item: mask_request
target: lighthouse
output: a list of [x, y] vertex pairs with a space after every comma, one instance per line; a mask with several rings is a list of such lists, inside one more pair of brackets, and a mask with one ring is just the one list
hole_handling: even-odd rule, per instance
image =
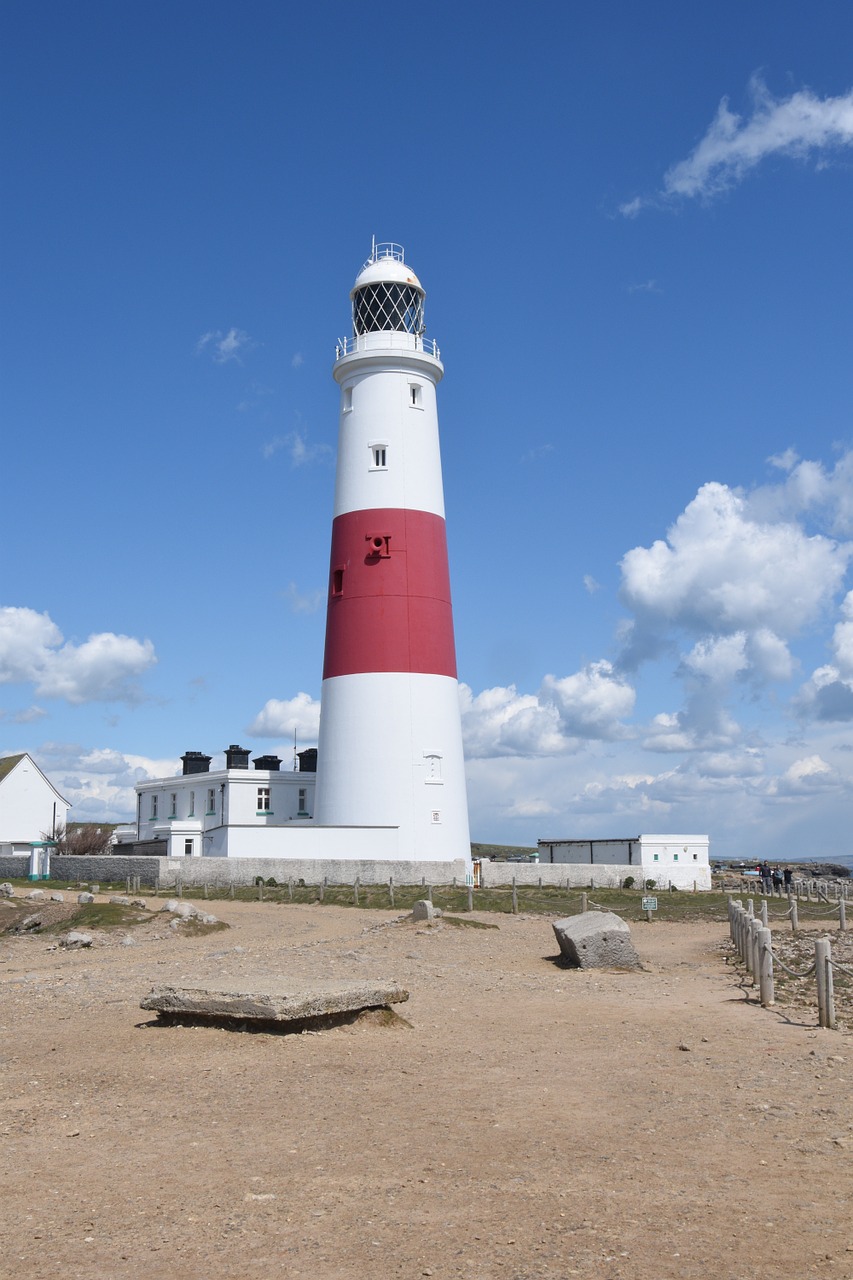
[[351, 292], [353, 334], [338, 343], [333, 375], [340, 388], [339, 436], [331, 549], [314, 820], [319, 826], [386, 828], [384, 845], [402, 859], [445, 861], [471, 857], [448, 563], [436, 393], [444, 371], [435, 342], [424, 337], [424, 290], [399, 245], [375, 242]]

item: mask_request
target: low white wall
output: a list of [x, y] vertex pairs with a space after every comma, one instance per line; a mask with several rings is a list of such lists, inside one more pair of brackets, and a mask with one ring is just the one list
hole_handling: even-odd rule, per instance
[[671, 867], [644, 872], [640, 866], [627, 864], [617, 865], [558, 863], [515, 863], [482, 861], [481, 866], [481, 886], [486, 887], [511, 884], [514, 876], [517, 885], [538, 885], [540, 881], [545, 886], [577, 888], [620, 888], [627, 877], [633, 876], [633, 889], [645, 888], [645, 879], [655, 879], [655, 889], [668, 889], [671, 883], [681, 890], [693, 890], [695, 879], [697, 890], [707, 890], [711, 888], [710, 870], [706, 867]]
[[285, 884], [291, 879], [315, 886], [326, 880], [330, 884], [352, 885], [357, 876], [361, 884], [387, 884], [391, 877], [396, 885], [448, 885], [455, 878], [458, 884], [464, 884], [471, 865], [461, 858], [450, 862], [340, 858], [251, 858], [245, 857], [213, 858], [178, 858], [150, 859], [160, 864], [160, 879], [163, 886], [172, 885], [179, 877], [184, 886], [203, 885], [251, 884], [259, 876]]

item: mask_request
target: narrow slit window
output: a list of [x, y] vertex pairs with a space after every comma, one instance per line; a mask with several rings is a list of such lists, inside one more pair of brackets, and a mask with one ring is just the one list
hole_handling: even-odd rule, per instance
[[352, 402], [353, 394], [351, 386], [343, 389], [342, 408], [343, 412], [350, 412], [352, 409]]
[[388, 446], [387, 441], [373, 442], [369, 443], [369, 470], [387, 470], [387, 462]]
[[414, 383], [409, 383], [410, 399], [410, 407], [422, 408], [422, 388], [420, 384]]
[[333, 569], [332, 578], [332, 597], [341, 596], [343, 592], [344, 569], [342, 567]]

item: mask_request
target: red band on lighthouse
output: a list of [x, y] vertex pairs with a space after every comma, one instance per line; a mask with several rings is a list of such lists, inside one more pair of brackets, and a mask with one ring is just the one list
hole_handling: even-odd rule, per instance
[[340, 514], [333, 522], [329, 596], [323, 678], [363, 673], [412, 672], [456, 677], [456, 670], [445, 525], [443, 518], [430, 512], [403, 509], [370, 509]]

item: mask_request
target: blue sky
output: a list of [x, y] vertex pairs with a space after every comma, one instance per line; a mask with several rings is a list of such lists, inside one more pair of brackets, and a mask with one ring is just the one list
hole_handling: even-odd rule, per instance
[[232, 742], [284, 756], [316, 740], [338, 401], [330, 371], [336, 338], [349, 332], [349, 290], [374, 236], [401, 243], [427, 290], [427, 333], [439, 340], [446, 369], [439, 406], [473, 839], [526, 843], [541, 837], [709, 831], [714, 853], [782, 856], [848, 853], [853, 780], [853, 453], [852, 435], [853, 11], [847, 3], [600, 4], [300, 6], [283, 3], [7, 3], [2, 10], [2, 460], [4, 525], [0, 582], [0, 755], [29, 749], [84, 819], [130, 817], [135, 779], [172, 771], [187, 748], [215, 754]]

